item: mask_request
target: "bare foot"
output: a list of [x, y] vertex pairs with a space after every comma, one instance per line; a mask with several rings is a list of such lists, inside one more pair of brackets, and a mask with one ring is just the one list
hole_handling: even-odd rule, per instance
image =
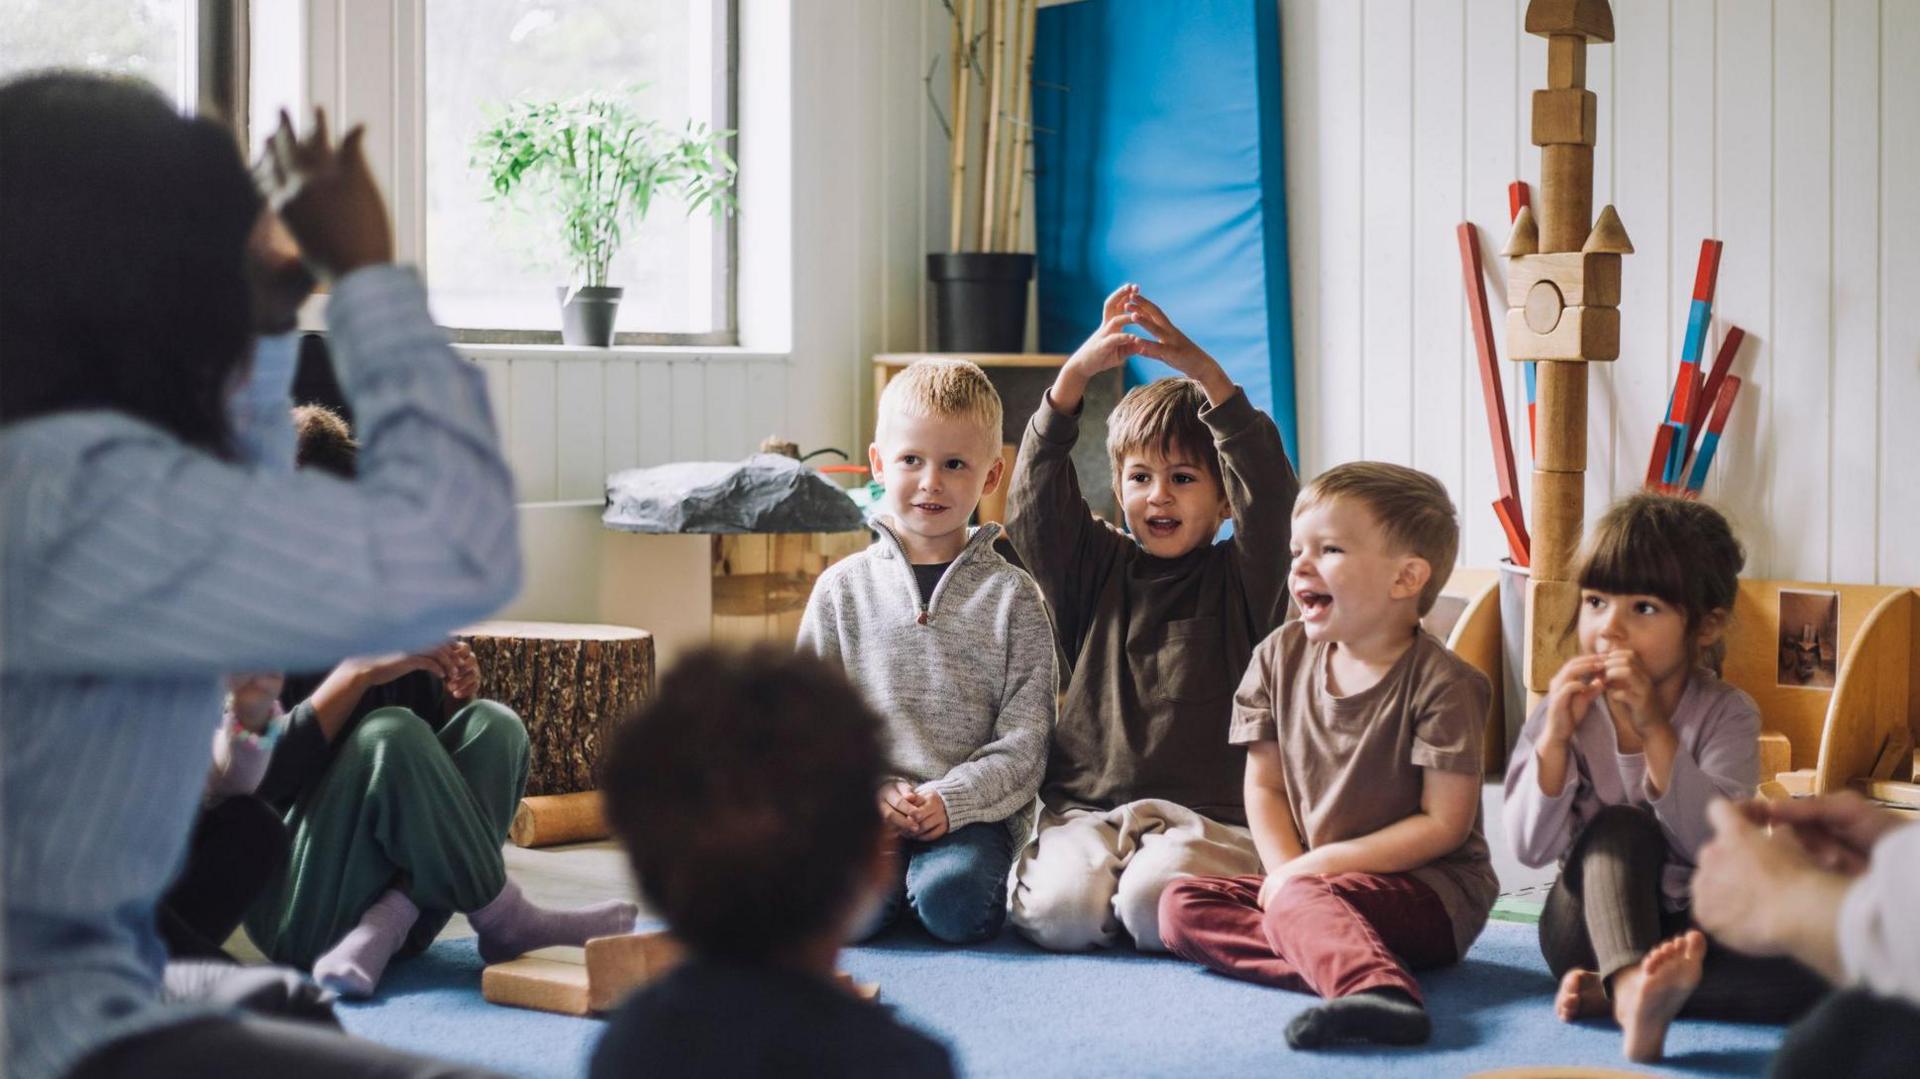
[[1628, 1059], [1637, 1062], [1657, 1061], [1663, 1056], [1666, 1031], [1700, 981], [1707, 948], [1705, 936], [1695, 929], [1657, 945], [1637, 966], [1616, 974], [1613, 990], [1613, 1013], [1623, 1032], [1623, 1052]]
[[1566, 1022], [1606, 1015], [1612, 1004], [1607, 998], [1601, 980], [1596, 972], [1577, 969], [1568, 972], [1561, 981], [1555, 1002], [1555, 1012], [1562, 1021]]

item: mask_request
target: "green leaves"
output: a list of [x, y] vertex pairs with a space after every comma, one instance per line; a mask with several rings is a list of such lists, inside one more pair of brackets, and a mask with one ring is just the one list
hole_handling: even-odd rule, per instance
[[626, 94], [595, 92], [560, 101], [515, 101], [504, 107], [474, 140], [472, 165], [484, 171], [493, 199], [517, 201], [522, 206], [555, 214], [583, 286], [605, 286], [608, 266], [630, 228], [638, 229], [660, 191], [677, 192], [690, 214], [703, 208], [717, 216], [733, 211], [737, 164], [724, 150], [724, 141], [734, 133], [690, 122], [679, 132], [636, 114]]

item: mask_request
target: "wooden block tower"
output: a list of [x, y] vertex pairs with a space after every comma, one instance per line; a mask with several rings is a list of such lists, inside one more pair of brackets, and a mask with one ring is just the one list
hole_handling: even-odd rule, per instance
[[1525, 31], [1548, 38], [1548, 86], [1532, 94], [1532, 142], [1541, 147], [1542, 171], [1536, 218], [1523, 208], [1509, 241], [1507, 338], [1511, 360], [1538, 363], [1538, 433], [1533, 480], [1531, 575], [1528, 587], [1525, 679], [1532, 696], [1542, 694], [1574, 645], [1565, 630], [1577, 613], [1578, 591], [1572, 568], [1582, 528], [1586, 458], [1588, 363], [1618, 359], [1621, 256], [1633, 249], [1612, 206], [1605, 208], [1596, 224], [1592, 210], [1592, 181], [1597, 110], [1597, 96], [1585, 87], [1588, 43], [1614, 41], [1613, 19], [1608, 0], [1531, 0], [1525, 15]]

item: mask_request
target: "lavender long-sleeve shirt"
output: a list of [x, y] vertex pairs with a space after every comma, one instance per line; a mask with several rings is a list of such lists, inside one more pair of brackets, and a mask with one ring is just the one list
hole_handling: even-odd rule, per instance
[[4, 860], [5, 1073], [15, 1079], [52, 1079], [105, 1044], [192, 1017], [182, 1006], [161, 1003], [162, 945], [155, 928], [154, 906], [181, 861], [205, 773], [224, 672], [318, 668], [347, 655], [419, 647], [508, 600], [518, 586], [520, 567], [513, 494], [478, 371], [455, 354], [429, 317], [424, 290], [412, 272], [385, 265], [339, 279], [328, 312], [336, 368], [361, 425], [360, 476], [353, 484], [318, 474], [285, 474], [291, 353], [257, 355], [250, 384], [234, 404], [249, 462], [220, 461], [125, 413], [100, 409], [50, 415], [0, 426], [0, 852]]
[[1589, 820], [1607, 805], [1631, 804], [1650, 809], [1667, 839], [1668, 851], [1662, 877], [1663, 902], [1668, 910], [1683, 910], [1690, 902], [1690, 880], [1698, 851], [1713, 835], [1705, 808], [1714, 797], [1751, 798], [1758, 781], [1759, 710], [1751, 697], [1705, 670], [1696, 670], [1669, 720], [1679, 741], [1666, 790], [1656, 797], [1647, 781], [1645, 754], [1619, 752], [1613, 722], [1604, 699], [1595, 701], [1571, 738], [1569, 772], [1559, 797], [1550, 797], [1541, 791], [1536, 747], [1546, 722], [1546, 701], [1535, 706], [1511, 755], [1505, 783], [1504, 823], [1515, 857], [1533, 868], [1563, 858]]

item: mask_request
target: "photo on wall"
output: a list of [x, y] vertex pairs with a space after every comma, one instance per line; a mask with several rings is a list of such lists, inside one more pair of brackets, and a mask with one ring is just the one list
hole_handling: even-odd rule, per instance
[[1783, 590], [1779, 594], [1779, 652], [1777, 678], [1779, 686], [1831, 689], [1837, 682], [1839, 595], [1833, 592]]

